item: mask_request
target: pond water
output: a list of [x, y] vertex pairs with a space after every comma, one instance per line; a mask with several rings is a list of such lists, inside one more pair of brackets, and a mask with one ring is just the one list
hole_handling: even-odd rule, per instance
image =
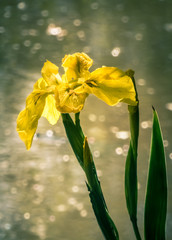
[[[102, 240], [104, 239], [96, 221], [92, 210], [85, 184], [85, 176], [74, 155], [67, 140], [61, 120], [53, 127], [43, 117], [39, 122], [39, 126], [30, 151], [26, 151], [24, 144], [20, 140], [16, 131], [16, 119], [19, 112], [24, 108], [27, 95], [32, 91], [33, 84], [41, 75], [41, 69], [46, 58], [59, 66], [64, 55], [84, 51], [95, 61], [92, 70], [103, 65], [118, 67], [123, 70], [134, 69], [140, 102], [140, 133], [138, 167], [138, 222], [141, 233], [143, 237], [143, 227], [145, 188], [147, 176], [151, 132], [152, 114], [151, 105], [155, 107], [158, 112], [163, 133], [167, 164], [168, 188], [168, 211], [166, 229], [167, 239], [171, 239], [172, 235], [172, 133], [172, 86], [171, 82], [172, 70], [172, 20], [171, 16], [172, 4], [171, 0], [154, 0], [150, 1], [100, 0], [96, 1], [86, 0], [49, 0], [34, 1], [0, 0], [0, 7], [0, 101], [0, 109], [1, 113], [0, 126], [0, 240], [48, 240], [97, 239]], [[130, 221], [126, 210], [124, 192], [124, 169], [129, 140], [129, 126], [127, 106], [119, 103], [116, 107], [111, 107], [92, 96], [87, 99], [84, 109], [81, 114], [81, 123], [90, 143], [106, 201], [111, 215], [119, 231], [120, 239], [124, 240], [135, 239]]]

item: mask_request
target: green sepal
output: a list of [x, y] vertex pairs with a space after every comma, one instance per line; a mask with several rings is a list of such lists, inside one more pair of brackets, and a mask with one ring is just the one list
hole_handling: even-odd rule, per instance
[[165, 155], [162, 136], [160, 125], [158, 118], [157, 113], [153, 107], [153, 121], [152, 132], [151, 147], [150, 156], [149, 169], [147, 185], [147, 189], [145, 203], [144, 226], [145, 240], [151, 240], [149, 239], [160, 240], [165, 240], [165, 227], [167, 208], [167, 185], [166, 168], [166, 164]]

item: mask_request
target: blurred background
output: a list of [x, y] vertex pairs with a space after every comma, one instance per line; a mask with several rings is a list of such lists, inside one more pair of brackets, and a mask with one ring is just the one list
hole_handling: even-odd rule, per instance
[[[168, 211], [166, 229], [167, 239], [171, 239], [172, 235], [172, 139], [172, 78], [172, 19], [171, 15], [172, 5], [171, 0], [154, 0], [150, 1], [130, 0], [100, 0], [96, 1], [88, 0], [27, 0], [23, 1], [11, 0], [0, 0], [0, 7], [0, 166], [0, 240], [66, 240], [83, 239], [100, 240], [104, 239], [94, 216], [85, 184], [85, 176], [76, 159], [67, 140], [61, 119], [55, 126], [51, 126], [44, 117], [40, 119], [38, 129], [31, 150], [26, 151], [24, 144], [20, 140], [16, 131], [16, 119], [19, 113], [25, 106], [25, 100], [27, 96], [33, 89], [33, 85], [41, 75], [41, 69], [46, 58], [59, 66], [62, 74], [61, 61], [65, 54], [71, 54], [78, 51], [87, 53], [94, 61], [91, 71], [103, 65], [117, 67], [123, 70], [134, 69], [140, 102], [140, 133], [138, 167], [138, 222], [142, 237], [143, 234], [144, 201], [148, 167], [152, 118], [152, 104], [158, 112], [163, 133], [167, 164], [168, 188]], [[124, 240], [135, 239], [130, 221], [126, 209], [124, 193], [124, 170], [129, 141], [129, 125], [127, 105], [119, 104], [115, 107], [111, 107], [90, 95], [81, 114], [81, 123], [90, 143], [106, 201], [111, 215], [119, 231], [120, 239]]]

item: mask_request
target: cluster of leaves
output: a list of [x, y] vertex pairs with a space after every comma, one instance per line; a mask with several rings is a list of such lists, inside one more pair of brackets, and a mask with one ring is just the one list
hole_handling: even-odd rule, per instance
[[[145, 205], [145, 216], [144, 220], [145, 240], [155, 239], [156, 240], [161, 240], [165, 239], [165, 227], [167, 204], [167, 189], [166, 170], [165, 157], [162, 136], [158, 117], [156, 112], [153, 108], [153, 118], [152, 137], [150, 159]], [[68, 139], [79, 162], [87, 177], [87, 187], [90, 193], [89, 194], [94, 212], [100, 227], [106, 239], [111, 240], [118, 240], [119, 238], [118, 232], [109, 214], [103, 195], [99, 180], [98, 179], [92, 155], [88, 145], [87, 139], [84, 135], [80, 126], [79, 114], [75, 114], [75, 124], [69, 114], [62, 114], [63, 123], [65, 127]], [[126, 203], [135, 234], [137, 240], [141, 240], [141, 238], [137, 224], [137, 151], [139, 131], [139, 110], [138, 106], [129, 106], [131, 136], [130, 145], [126, 161], [125, 174], [125, 185]]]
[[[157, 113], [153, 107], [153, 121], [152, 132], [151, 149], [149, 163], [149, 170], [147, 184], [145, 204], [144, 223], [144, 234], [145, 240], [153, 239], [160, 240], [165, 239], [165, 226], [167, 207], [167, 187], [166, 168], [164, 148], [160, 126], [158, 118]], [[129, 106], [130, 121], [131, 135], [130, 145], [126, 161], [125, 176], [125, 188], [126, 200], [128, 211], [130, 217], [137, 240], [141, 239], [137, 224], [137, 154], [138, 132], [139, 120], [138, 107]]]
[[[152, 133], [151, 148], [149, 164], [149, 169], [146, 194], [145, 205], [144, 232], [145, 240], [155, 239], [156, 240], [161, 240], [165, 239], [165, 226], [167, 206], [167, 187], [166, 168], [164, 148], [160, 126], [157, 113], [153, 108], [153, 120]], [[69, 114], [62, 114], [63, 123], [65, 127], [68, 139], [79, 162], [87, 177], [87, 187], [94, 212], [100, 227], [104, 235], [106, 240], [118, 240], [119, 236], [116, 227], [111, 218], [108, 211], [97, 175], [93, 159], [87, 140], [82, 131], [79, 119], [79, 114], [75, 114], [75, 123], [72, 119]], [[137, 155], [138, 155], [137, 151], [139, 132], [139, 105], [135, 106], [128, 106], [130, 119], [130, 124], [131, 136], [130, 145], [126, 161], [125, 174], [125, 192], [127, 208], [133, 227], [135, 234], [137, 240], [141, 240], [137, 222]]]

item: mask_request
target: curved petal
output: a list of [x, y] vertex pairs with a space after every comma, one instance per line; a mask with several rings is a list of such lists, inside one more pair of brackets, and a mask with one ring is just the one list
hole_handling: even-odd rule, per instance
[[118, 103], [119, 102], [124, 102], [130, 105], [137, 105], [135, 89], [131, 78], [124, 72], [123, 71], [113, 67], [103, 67], [97, 69], [91, 73], [91, 75], [90, 79], [86, 81], [85, 89], [88, 93], [92, 93], [93, 94], [105, 102], [109, 105], [114, 105]]
[[87, 54], [83, 53], [76, 53], [71, 55], [67, 55], [63, 58], [62, 62], [62, 66], [64, 67], [66, 77], [68, 82], [73, 81], [79, 78], [88, 78], [89, 73], [88, 69], [92, 66], [93, 61]]
[[44, 78], [39, 78], [41, 79], [38, 79], [36, 83], [34, 85], [34, 90], [45, 90], [48, 86], [48, 85]]
[[53, 85], [52, 87], [48, 87], [48, 85], [44, 78], [40, 78], [34, 85], [34, 89], [32, 93], [27, 97], [26, 102], [26, 108], [22, 111], [20, 112], [18, 117], [17, 120], [17, 130], [21, 139], [25, 144], [27, 149], [30, 149], [32, 143], [33, 137], [36, 131], [38, 123], [39, 118], [42, 116], [46, 117], [48, 121], [52, 124], [56, 123], [59, 117], [59, 113], [55, 107], [55, 100], [53, 96], [54, 89]]
[[59, 83], [57, 82], [61, 82], [61, 78], [59, 74], [58, 75], [58, 70], [59, 68], [54, 64], [47, 60], [44, 64], [44, 65], [41, 71], [42, 75], [43, 79], [44, 78], [48, 85], [50, 85], [50, 86]]
[[27, 150], [29, 150], [31, 146], [34, 134], [35, 134], [37, 127], [39, 118], [41, 117], [45, 104], [45, 99], [47, 95], [47, 93], [40, 93], [40, 91], [34, 91], [27, 97], [26, 102], [26, 108], [22, 111], [20, 112], [18, 117], [17, 120], [17, 131], [22, 141], [25, 143]]
[[56, 106], [56, 102], [54, 96], [50, 95], [49, 95], [46, 97], [44, 109], [42, 115], [44, 117], [49, 121], [49, 123], [53, 125], [56, 124], [60, 116], [60, 112], [57, 110]]

